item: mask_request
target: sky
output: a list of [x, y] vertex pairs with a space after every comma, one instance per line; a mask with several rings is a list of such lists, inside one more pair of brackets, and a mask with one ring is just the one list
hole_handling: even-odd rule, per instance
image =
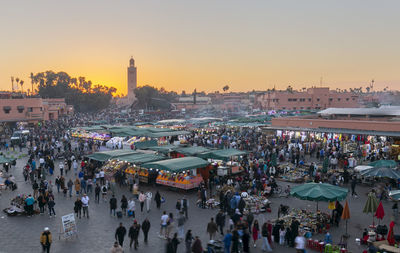
[[30, 87], [30, 74], [49, 70], [66, 72], [75, 77], [84, 76], [95, 84], [117, 87], [119, 93], [126, 93], [127, 69], [130, 57], [134, 57], [138, 71], [138, 86], [150, 85], [176, 91], [222, 91], [222, 86], [229, 85], [231, 91], [266, 90], [273, 87], [283, 89], [290, 85], [296, 88], [315, 86], [328, 86], [332, 88], [366, 87], [373, 78], [378, 90], [387, 86], [391, 89], [400, 89], [400, 0], [377, 1], [367, 0], [306, 0], [278, 1], [256, 0], [245, 1], [241, 0], [148, 0], [144, 1], [128, 0], [71, 0], [65, 1], [43, 0], [5, 0], [0, 2], [0, 90], [11, 90], [11, 76], [25, 80], [25, 89]]

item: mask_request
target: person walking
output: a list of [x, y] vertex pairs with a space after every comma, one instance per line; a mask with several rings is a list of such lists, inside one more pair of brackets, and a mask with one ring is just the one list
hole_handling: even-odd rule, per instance
[[118, 228], [116, 230], [115, 234], [115, 238], [119, 243], [120, 246], [123, 247], [124, 238], [126, 234], [126, 232], [127, 232], [125, 227], [124, 227], [122, 223], [120, 223]]
[[106, 197], [108, 190], [107, 186], [105, 185], [104, 184], [101, 188], [102, 196], [103, 201], [106, 202]]
[[156, 203], [157, 209], [160, 209], [161, 201], [161, 196], [158, 190], [157, 191], [155, 195], [155, 198], [154, 199]]
[[257, 240], [258, 240], [260, 236], [261, 238], [260, 234], [260, 230], [258, 220], [255, 220], [253, 225], [252, 228], [252, 236], [254, 244], [254, 249], [256, 246]]
[[131, 226], [129, 230], [129, 234], [128, 235], [131, 240], [130, 241], [130, 249], [132, 246], [133, 241], [134, 243], [134, 249], [137, 250], [137, 248], [139, 245], [138, 239], [140, 231], [140, 226], [137, 222], [137, 220], [134, 220], [134, 222], [132, 226]]
[[305, 252], [305, 246], [306, 240], [302, 234], [299, 234], [295, 239], [295, 245], [297, 246], [295, 246], [297, 253], [301, 253]]
[[55, 204], [54, 199], [52, 196], [50, 196], [47, 204], [48, 206], [50, 219], [52, 216], [52, 212], [54, 215], [55, 218], [56, 216], [56, 214], [54, 208]]
[[45, 227], [43, 232], [42, 233], [40, 237], [40, 242], [42, 246], [42, 251], [45, 252], [49, 253], [50, 252], [50, 248], [52, 241], [52, 235], [48, 227]]
[[148, 235], [151, 225], [148, 219], [149, 218], [145, 218], [145, 220], [143, 222], [141, 227], [144, 235], [144, 241], [147, 245], [148, 239]]
[[40, 214], [43, 214], [44, 212], [44, 208], [47, 203], [45, 196], [44, 197], [43, 193], [40, 193], [39, 197], [37, 199], [38, 205], [40, 210]]
[[268, 230], [268, 226], [266, 222], [265, 222], [262, 227], [261, 232], [263, 242], [262, 249], [264, 251], [272, 252], [272, 250], [269, 243], [268, 236], [269, 238]]
[[95, 193], [95, 203], [98, 203], [99, 205], [100, 191], [101, 193], [101, 188], [96, 182]]
[[223, 231], [225, 224], [225, 216], [223, 211], [221, 209], [216, 216], [216, 223], [221, 234], [222, 235], [223, 235]]
[[58, 193], [60, 193], [60, 178], [58, 175], [55, 180], [55, 182], [57, 189]]
[[78, 197], [76, 201], [74, 203], [74, 209], [75, 213], [80, 220], [81, 218], [82, 202], [80, 198]]
[[110, 207], [110, 214], [111, 216], [113, 212], [114, 215], [115, 217], [117, 205], [117, 198], [116, 200], [115, 195], [112, 195], [112, 196], [109, 201]]
[[196, 236], [194, 242], [192, 246], [192, 252], [195, 253], [203, 253], [202, 243], [198, 236]]
[[176, 203], [176, 207], [175, 205], [176, 209], [176, 213], [179, 214], [180, 213], [182, 208], [181, 205], [181, 201], [179, 198]]
[[229, 253], [231, 252], [232, 236], [231, 232], [228, 229], [227, 232], [224, 237], [223, 239], [224, 247], [224, 253]]
[[124, 194], [121, 199], [121, 208], [123, 215], [126, 215], [127, 211], [126, 212], [128, 205], [128, 201], [126, 197], [125, 196]]
[[83, 215], [85, 218], [85, 214], [88, 219], [89, 217], [89, 213], [88, 209], [89, 203], [89, 198], [85, 193], [82, 198], [81, 197], [83, 211]]
[[166, 212], [167, 211], [163, 211], [163, 215], [161, 217], [161, 224], [159, 236], [165, 238], [167, 238], [167, 225], [169, 218], [169, 217]]
[[128, 216], [133, 216], [131, 217], [135, 218], [135, 202], [133, 198], [131, 198], [128, 202]]
[[189, 203], [186, 197], [184, 196], [181, 201], [182, 203], [182, 209], [185, 215], [185, 218], [188, 219], [188, 211]]
[[193, 240], [194, 239], [190, 229], [189, 229], [186, 234], [185, 239], [185, 241], [186, 253], [190, 253], [192, 252], [191, 249], [192, 244]]
[[146, 195], [146, 208], [147, 212], [150, 212], [150, 208], [152, 196], [152, 193], [150, 192], [148, 192], [144, 195]]
[[177, 236], [177, 233], [174, 233], [174, 235], [171, 241], [173, 250], [173, 253], [177, 253], [178, 246], [180, 242]]
[[76, 178], [75, 182], [74, 182], [76, 194], [76, 196], [79, 196], [81, 189], [81, 183], [79, 179], [80, 178]]
[[354, 176], [352, 179], [351, 184], [352, 196], [356, 195], [355, 196], [356, 198], [358, 197], [357, 192], [356, 194], [355, 189], [357, 182], [357, 178]]
[[186, 217], [185, 219], [184, 215], [182, 211], [178, 214], [177, 224], [178, 228], [178, 238], [183, 239], [184, 239], [184, 225], [186, 221]]
[[173, 232], [174, 226], [174, 220], [173, 213], [169, 213], [169, 217], [167, 221], [166, 233], [166, 237], [169, 238], [170, 238], [170, 234], [172, 230]]
[[141, 212], [143, 212], [144, 204], [144, 203], [146, 199], [146, 197], [144, 193], [143, 192], [142, 190], [139, 194], [139, 197], [138, 197], [140, 204]]
[[207, 226], [207, 234], [208, 232], [210, 236], [210, 240], [213, 240], [214, 236], [215, 238], [215, 234], [218, 230], [218, 227], [216, 223], [215, 223], [213, 218], [211, 218], [211, 219]]
[[70, 198], [72, 198], [72, 190], [73, 182], [70, 178], [67, 184], [68, 189]]

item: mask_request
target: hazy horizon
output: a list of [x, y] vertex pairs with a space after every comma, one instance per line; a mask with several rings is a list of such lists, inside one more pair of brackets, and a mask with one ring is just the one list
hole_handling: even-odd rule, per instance
[[400, 32], [400, 2], [393, 0], [381, 2], [368, 0], [346, 1], [243, 1], [235, 0], [215, 1], [207, 0], [199, 2], [179, 0], [161, 1], [131, 1], [125, 0], [113, 1], [97, 0], [58, 2], [47, 0], [38, 1], [23, 0], [19, 1], [4, 1], [0, 3], [0, 29], [2, 33], [0, 57], [0, 90], [11, 90], [11, 75], [25, 80], [24, 89], [30, 88], [29, 74], [49, 70], [66, 72], [74, 77], [83, 76], [97, 84], [117, 87], [119, 93], [126, 93], [126, 70], [130, 57], [134, 56], [138, 72], [138, 86], [150, 85], [180, 92], [184, 90], [189, 94], [195, 89], [208, 92], [221, 91], [224, 85], [230, 85], [230, 91], [266, 90], [270, 88], [285, 89], [289, 84], [298, 90], [303, 87], [320, 86], [321, 76], [323, 80], [322, 86], [334, 88], [365, 87], [374, 79], [376, 89], [390, 88], [400, 90]]

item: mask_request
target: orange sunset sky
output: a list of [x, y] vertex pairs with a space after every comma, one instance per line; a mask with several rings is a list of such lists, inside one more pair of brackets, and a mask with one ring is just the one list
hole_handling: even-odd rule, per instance
[[322, 1], [318, 0], [300, 1], [252, 1], [226, 0], [216, 1], [166, 0], [126, 1], [86, 0], [53, 1], [47, 0], [22, 0], [18, 1], [1, 1], [0, 6], [0, 90], [11, 90], [10, 76], [22, 78], [25, 82], [26, 88], [30, 87], [29, 73], [50, 70], [67, 72], [72, 76], [84, 76], [96, 83], [117, 87], [119, 93], [126, 93], [126, 70], [130, 56], [134, 56], [138, 70], [138, 85], [149, 84], [169, 90], [192, 92], [196, 87], [198, 91], [221, 91], [223, 86], [228, 84], [232, 91], [265, 90], [273, 87], [285, 89], [289, 84], [296, 88], [318, 85], [322, 76], [324, 86], [344, 88], [366, 86], [372, 78], [379, 89], [388, 86], [392, 89], [400, 89], [400, 1], [372, 1], [368, 0], [342, 1]]

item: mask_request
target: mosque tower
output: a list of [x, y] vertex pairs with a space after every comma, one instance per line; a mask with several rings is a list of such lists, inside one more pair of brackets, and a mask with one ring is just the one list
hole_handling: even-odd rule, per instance
[[135, 66], [135, 62], [132, 56], [129, 62], [129, 65], [127, 69], [128, 81], [128, 92], [127, 96], [129, 103], [133, 103], [136, 99], [134, 91], [135, 88], [136, 90], [137, 84], [137, 69]]

